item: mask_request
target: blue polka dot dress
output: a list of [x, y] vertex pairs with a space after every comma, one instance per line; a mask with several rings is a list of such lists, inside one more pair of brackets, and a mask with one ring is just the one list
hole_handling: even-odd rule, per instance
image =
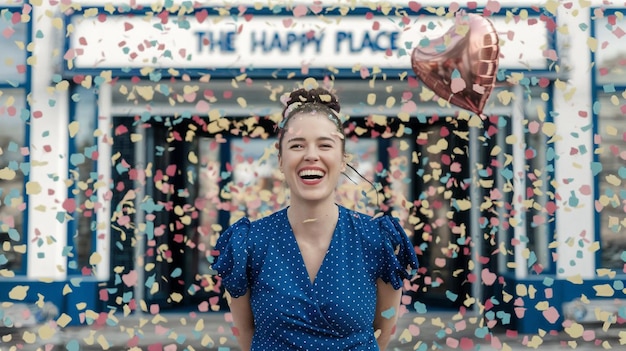
[[294, 235], [288, 221], [286, 209], [252, 222], [245, 218], [240, 219], [221, 235], [216, 245], [219, 255], [213, 267], [221, 277], [221, 282], [233, 297], [243, 296], [249, 289], [255, 328], [252, 344], [252, 351], [287, 350], [348, 350], [355, 351], [378, 350], [373, 328], [376, 299], [376, 282], [379, 277], [397, 289], [403, 287], [403, 280], [419, 267], [414, 250], [404, 231], [394, 218], [387, 216], [374, 218], [339, 206], [339, 218], [329, 248], [315, 279], [311, 282]]

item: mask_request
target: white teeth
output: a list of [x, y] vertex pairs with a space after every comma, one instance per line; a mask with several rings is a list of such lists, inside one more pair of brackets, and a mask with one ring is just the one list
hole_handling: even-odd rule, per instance
[[299, 172], [299, 176], [302, 177], [323, 177], [325, 173], [319, 170], [306, 169]]

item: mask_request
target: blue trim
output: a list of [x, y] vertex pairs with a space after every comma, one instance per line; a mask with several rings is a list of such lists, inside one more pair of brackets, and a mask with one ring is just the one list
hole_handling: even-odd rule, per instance
[[[598, 66], [594, 65], [590, 73], [591, 77], [591, 92], [592, 104], [591, 108], [592, 126], [591, 145], [595, 148], [594, 136], [598, 134], [599, 114], [597, 113], [594, 105], [598, 101], [600, 93], [603, 89], [602, 85], [598, 84], [597, 72]], [[594, 210], [594, 240], [600, 243], [600, 249], [595, 252], [596, 269], [602, 264], [602, 253], [603, 249], [601, 231], [602, 233], [601, 220], [601, 213]], [[626, 8], [615, 8], [593, 7], [590, 10], [590, 34], [594, 39], [597, 35], [596, 27], [597, 21], [593, 14], [598, 10], [602, 10], [605, 15], [613, 15], [617, 13], [625, 14]], [[600, 190], [600, 178], [594, 175], [593, 182], [594, 202], [599, 200]], [[616, 90], [626, 90], [626, 84], [615, 85]], [[599, 162], [600, 159], [598, 154], [593, 151], [593, 162]], [[595, 51], [591, 51], [591, 62], [595, 64], [596, 56]]]
[[[565, 279], [561, 279], [554, 275], [543, 274], [522, 279], [516, 279], [513, 274], [503, 275], [505, 282], [504, 290], [516, 297], [511, 306], [511, 329], [515, 329], [522, 334], [533, 334], [543, 331], [561, 331], [564, 327], [562, 323], [565, 319], [565, 312], [562, 304], [587, 296], [590, 300], [601, 300], [612, 301], [616, 299], [625, 299], [626, 295], [620, 287], [626, 283], [626, 275], [621, 274], [613, 278], [604, 277], [597, 279], [585, 280], [580, 284], [573, 283]], [[539, 309], [535, 307], [539, 302], [547, 302], [558, 311], [559, 317], [555, 323], [550, 323]], [[595, 288], [600, 285], [612, 286], [615, 293], [612, 297], [598, 297]], [[519, 296], [516, 291], [517, 285], [531, 286], [535, 287], [535, 294], [531, 295]], [[524, 309], [523, 317], [517, 317], [514, 309]]]
[[[74, 234], [78, 226], [77, 223], [78, 219], [77, 216], [77, 212], [75, 209], [74, 213], [70, 214], [73, 218], [66, 221], [66, 234], [67, 240], [66, 247], [72, 247], [71, 252], [72, 256], [68, 256], [66, 260], [66, 266], [67, 274], [77, 274], [78, 272], [77, 268], [72, 268], [70, 261], [73, 261], [76, 266], [78, 266], [78, 254], [76, 246], [73, 239]], [[76, 87], [72, 84], [69, 89], [67, 100], [68, 106], [68, 125], [76, 120], [76, 104], [72, 102], [71, 98], [75, 91]], [[66, 160], [67, 170], [67, 175], [68, 179], [72, 179], [71, 176], [72, 166], [70, 161], [71, 157], [76, 151], [75, 138], [70, 137], [67, 141], [68, 151]], [[67, 199], [74, 199], [73, 190], [77, 189], [77, 183], [80, 179], [75, 179], [72, 186], [68, 187], [67, 192]]]
[[[74, 326], [84, 324], [93, 324], [94, 320], [89, 320], [81, 321], [81, 314], [84, 318], [85, 311], [100, 311], [98, 303], [99, 296], [98, 292], [98, 288], [99, 281], [88, 277], [80, 277], [78, 281], [76, 278], [59, 281], [44, 282], [37, 280], [22, 279], [18, 277], [9, 279], [0, 279], [0, 301], [8, 301], [16, 303], [24, 303], [29, 305], [33, 305], [40, 300], [40, 296], [45, 296], [45, 301], [53, 303], [58, 309], [59, 315], [63, 313], [67, 314], [72, 319], [67, 326]], [[10, 299], [9, 292], [16, 287], [25, 285], [29, 287], [25, 298], [18, 300]], [[72, 292], [68, 294], [63, 293], [66, 287], [71, 287]], [[81, 304], [85, 304], [84, 308], [80, 309], [78, 308]]]
[[[208, 74], [217, 79], [231, 79], [239, 76], [244, 73], [250, 78], [299, 79], [314, 76], [320, 77], [329, 76], [334, 78], [362, 80], [361, 73], [351, 67], [344, 67], [338, 66], [331, 70], [324, 68], [312, 68], [306, 74], [302, 73], [301, 66], [283, 66], [281, 68], [240, 70], [242, 68], [227, 68], [203, 69], [171, 67], [155, 68], [151, 74], [160, 80], [187, 74], [193, 77]], [[439, 17], [427, 8], [413, 9], [396, 6], [389, 12], [383, 11], [381, 7], [374, 9], [363, 7], [354, 7], [344, 14], [340, 8], [324, 8], [319, 15], [310, 11], [304, 16], [311, 17], [323, 16], [332, 17], [342, 17], [363, 16], [367, 14], [383, 18], [391, 14], [411, 16], [416, 18], [428, 16], [433, 17]], [[69, 69], [63, 61], [62, 66], [62, 75], [67, 78], [76, 75], [88, 75], [97, 76], [104, 71], [111, 72], [113, 77], [142, 77], [141, 68], [118, 68], [102, 67], [98, 69], [73, 68]], [[497, 13], [491, 13], [488, 17], [505, 17], [510, 14], [518, 14], [523, 11], [527, 12], [530, 17], [536, 17], [541, 21], [551, 20], [555, 22], [556, 17], [539, 7], [504, 7]], [[145, 9], [133, 9], [127, 6], [121, 5], [116, 8], [118, 12], [111, 14], [102, 7], [91, 7], [86, 10], [97, 10], [97, 13], [106, 16], [134, 16], [149, 15], [154, 16], [155, 12]], [[245, 15], [256, 16], [284, 16], [293, 14], [289, 7], [276, 6], [272, 9], [265, 7], [260, 9], [246, 8]], [[227, 11], [229, 15], [237, 17], [241, 16], [239, 7], [225, 8], [216, 9], [212, 7], [199, 7], [190, 10], [183, 16], [193, 16], [200, 13], [205, 13], [210, 16], [214, 15], [224, 18], [220, 11]], [[381, 69], [380, 73], [373, 75], [386, 78], [393, 77], [400, 77], [413, 72], [408, 62], [406, 69]], [[524, 72], [528, 75], [538, 75], [545, 70], [555, 74], [551, 69], [552, 65], [561, 63], [546, 59], [545, 69], [536, 71], [520, 70], [511, 70], [510, 72]], [[85, 8], [65, 15], [63, 19], [65, 28], [69, 24], [74, 16], [84, 16]], [[548, 45], [556, 41], [556, 30], [548, 31], [547, 35]], [[460, 10], [470, 13], [482, 13], [486, 10], [482, 6], [474, 9], [464, 8]], [[71, 36], [66, 36], [63, 47], [65, 53], [70, 49]], [[171, 69], [177, 70], [179, 74], [173, 75]], [[158, 14], [165, 13], [170, 15], [166, 9]], [[553, 50], [555, 45], [549, 45]]]
[[[592, 103], [591, 110], [592, 131], [591, 144], [595, 149], [594, 137], [598, 132], [598, 115], [593, 107], [599, 96], [598, 91], [599, 88], [597, 84], [597, 67], [594, 63], [593, 68], [590, 71], [591, 77], [591, 99]], [[595, 253], [595, 261], [596, 269], [601, 264], [603, 247], [601, 237], [601, 212], [596, 211], [594, 206], [594, 222], [593, 226], [594, 230], [594, 240], [601, 244], [599, 248]], [[599, 199], [600, 185], [599, 177], [594, 176], [592, 181], [593, 183], [594, 203]], [[590, 36], [594, 38], [596, 37], [596, 22], [593, 15], [595, 8], [590, 8]], [[599, 161], [599, 155], [595, 152], [593, 152], [592, 160], [594, 163]], [[591, 50], [591, 62], [595, 63], [596, 56], [595, 51]]]
[[[28, 61], [33, 55], [32, 51], [26, 50], [25, 64], [26, 66], [25, 89], [25, 108], [30, 112], [29, 121], [25, 125], [25, 131], [24, 142], [26, 146], [30, 146], [31, 142], [30, 132], [30, 125], [32, 113], [32, 109], [30, 101], [27, 97], [31, 95], [32, 91], [32, 67], [28, 63]], [[22, 193], [26, 210], [22, 214], [22, 244], [30, 245], [29, 228], [29, 217], [30, 205], [29, 196], [26, 191], [26, 185], [30, 180], [30, 175], [33, 167], [29, 167], [29, 173], [24, 175], [24, 183]], [[27, 275], [28, 271], [28, 255], [27, 253], [22, 256], [22, 262], [21, 269], [17, 272], [14, 273], [17, 275]], [[30, 21], [26, 28], [26, 35], [28, 42], [33, 42], [34, 22]], [[23, 157], [23, 162], [31, 166], [30, 163], [31, 162], [30, 153]]]
[[[556, 274], [557, 266], [556, 262], [553, 262], [553, 258], [557, 253], [557, 247], [550, 248], [550, 244], [553, 238], [548, 235], [551, 233], [555, 233], [556, 227], [556, 221], [559, 213], [556, 210], [552, 218], [548, 218], [547, 229], [548, 236], [546, 237], [547, 241], [544, 243], [548, 248], [550, 266], [543, 271], [548, 274]], [[556, 175], [556, 161], [557, 157], [556, 152], [556, 141], [552, 146], [554, 150], [554, 159], [549, 162], [552, 167], [546, 173], [548, 181], [547, 186], [549, 187], [546, 189], [549, 193], [554, 194], [554, 199], [548, 199], [556, 204], [557, 200], [556, 196], [557, 192], [554, 182]], [[547, 104], [547, 109], [549, 112], [546, 118], [546, 122], [550, 123], [554, 123], [554, 112], [555, 112], [553, 99], [548, 99]], [[555, 96], [556, 88], [553, 80], [550, 84], [549, 88], [550, 92], [550, 96]]]

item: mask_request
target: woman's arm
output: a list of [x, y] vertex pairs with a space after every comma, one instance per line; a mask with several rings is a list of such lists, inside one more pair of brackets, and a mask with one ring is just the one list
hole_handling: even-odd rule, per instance
[[237, 298], [231, 298], [230, 305], [230, 310], [232, 315], [234, 326], [233, 332], [237, 339], [242, 351], [248, 351], [251, 349], [252, 339], [255, 328], [250, 302], [250, 293], [248, 290], [245, 294]]
[[402, 293], [401, 289], [395, 290], [391, 284], [385, 283], [382, 279], [378, 279], [377, 284], [377, 292], [376, 309], [373, 326], [376, 332], [380, 331], [377, 340], [380, 350], [385, 351], [395, 330]]

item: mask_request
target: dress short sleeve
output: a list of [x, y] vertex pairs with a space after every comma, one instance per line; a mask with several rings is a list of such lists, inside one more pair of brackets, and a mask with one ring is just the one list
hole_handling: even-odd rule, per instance
[[222, 283], [225, 287], [231, 296], [236, 298], [244, 295], [247, 291], [249, 286], [248, 273], [249, 252], [248, 237], [250, 229], [250, 221], [244, 217], [233, 224], [225, 231], [221, 234], [217, 241], [215, 248], [219, 253], [217, 258], [212, 266], [217, 272], [222, 279]]
[[419, 265], [413, 246], [404, 230], [396, 219], [390, 216], [384, 216], [379, 219], [380, 227], [384, 242], [384, 247], [382, 251], [382, 258], [383, 266], [380, 273], [383, 281], [392, 285], [394, 289], [400, 289], [403, 285], [403, 280], [411, 278], [416, 272]]

